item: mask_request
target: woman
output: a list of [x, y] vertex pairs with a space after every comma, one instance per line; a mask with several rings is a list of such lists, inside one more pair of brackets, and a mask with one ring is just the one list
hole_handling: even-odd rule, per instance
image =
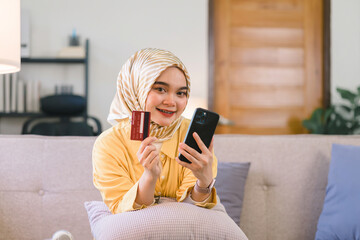
[[[108, 119], [114, 126], [101, 134], [96, 141], [93, 150], [93, 179], [95, 187], [101, 192], [102, 198], [113, 214], [141, 209], [153, 205], [161, 197], [169, 197], [181, 202], [190, 202], [201, 207], [211, 208], [217, 204], [216, 191], [213, 185], [217, 172], [217, 160], [213, 154], [213, 142], [208, 149], [196, 133], [194, 137], [202, 152], [201, 154], [183, 143], [190, 121], [181, 116], [187, 104], [190, 90], [190, 80], [187, 70], [181, 61], [171, 52], [157, 49], [144, 49], [135, 53], [124, 65], [119, 74], [117, 82], [117, 91], [110, 108]], [[132, 111], [150, 111], [151, 117], [150, 136], [141, 142], [130, 140], [131, 119]], [[190, 164], [180, 161], [177, 156], [180, 153], [193, 163]]]

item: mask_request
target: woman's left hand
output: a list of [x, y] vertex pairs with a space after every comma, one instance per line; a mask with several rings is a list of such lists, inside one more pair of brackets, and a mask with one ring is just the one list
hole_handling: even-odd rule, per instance
[[193, 172], [194, 176], [200, 181], [198, 183], [200, 187], [205, 187], [209, 186], [213, 179], [212, 167], [213, 159], [213, 138], [208, 149], [197, 133], [193, 133], [193, 136], [200, 149], [202, 153], [197, 152], [196, 150], [190, 147], [184, 143], [179, 143], [179, 152], [190, 161], [192, 162], [191, 164], [182, 161], [176, 156], [176, 160], [180, 165], [189, 169]]

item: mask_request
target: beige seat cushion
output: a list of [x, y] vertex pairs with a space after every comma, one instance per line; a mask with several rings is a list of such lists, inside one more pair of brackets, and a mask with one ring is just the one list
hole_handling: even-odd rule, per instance
[[220, 203], [212, 209], [206, 209], [187, 203], [180, 203], [172, 201], [167, 201], [141, 210], [116, 214], [112, 215], [105, 204], [100, 201], [85, 202], [85, 204], [88, 214], [92, 232], [95, 239], [100, 240], [113, 240], [120, 239], [124, 240], [149, 239], [171, 239], [175, 240], [192, 239], [210, 239], [208, 240], [229, 239], [246, 240], [247, 238], [241, 230], [226, 213], [224, 208]]

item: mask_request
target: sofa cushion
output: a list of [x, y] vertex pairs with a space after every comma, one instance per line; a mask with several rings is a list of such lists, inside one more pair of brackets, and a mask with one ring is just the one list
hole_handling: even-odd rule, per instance
[[242, 204], [243, 202], [245, 185], [250, 165], [250, 162], [219, 162], [218, 167], [218, 173], [216, 179], [215, 185], [218, 195], [228, 214], [235, 222], [238, 226], [240, 224], [240, 220]]
[[341, 145], [335, 144], [332, 147], [332, 153], [328, 177], [328, 181], [323, 209], [318, 222], [316, 235], [315, 239], [320, 240], [345, 239], [360, 239], [360, 176], [359, 172], [360, 168], [360, 146]]
[[116, 214], [112, 215], [106, 205], [100, 201], [93, 201], [84, 203], [87, 210], [92, 233], [95, 239], [100, 240], [104, 239], [108, 240], [123, 239], [195, 239], [248, 239], [243, 232], [225, 212], [221, 204], [216, 205], [213, 209], [202, 208], [188, 203], [178, 203], [173, 200], [164, 202], [141, 210]]

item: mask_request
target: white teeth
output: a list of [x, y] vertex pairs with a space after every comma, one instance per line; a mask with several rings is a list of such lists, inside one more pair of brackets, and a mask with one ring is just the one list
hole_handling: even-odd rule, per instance
[[174, 112], [164, 111], [166, 110], [157, 109], [160, 111], [168, 114], [172, 114]]

